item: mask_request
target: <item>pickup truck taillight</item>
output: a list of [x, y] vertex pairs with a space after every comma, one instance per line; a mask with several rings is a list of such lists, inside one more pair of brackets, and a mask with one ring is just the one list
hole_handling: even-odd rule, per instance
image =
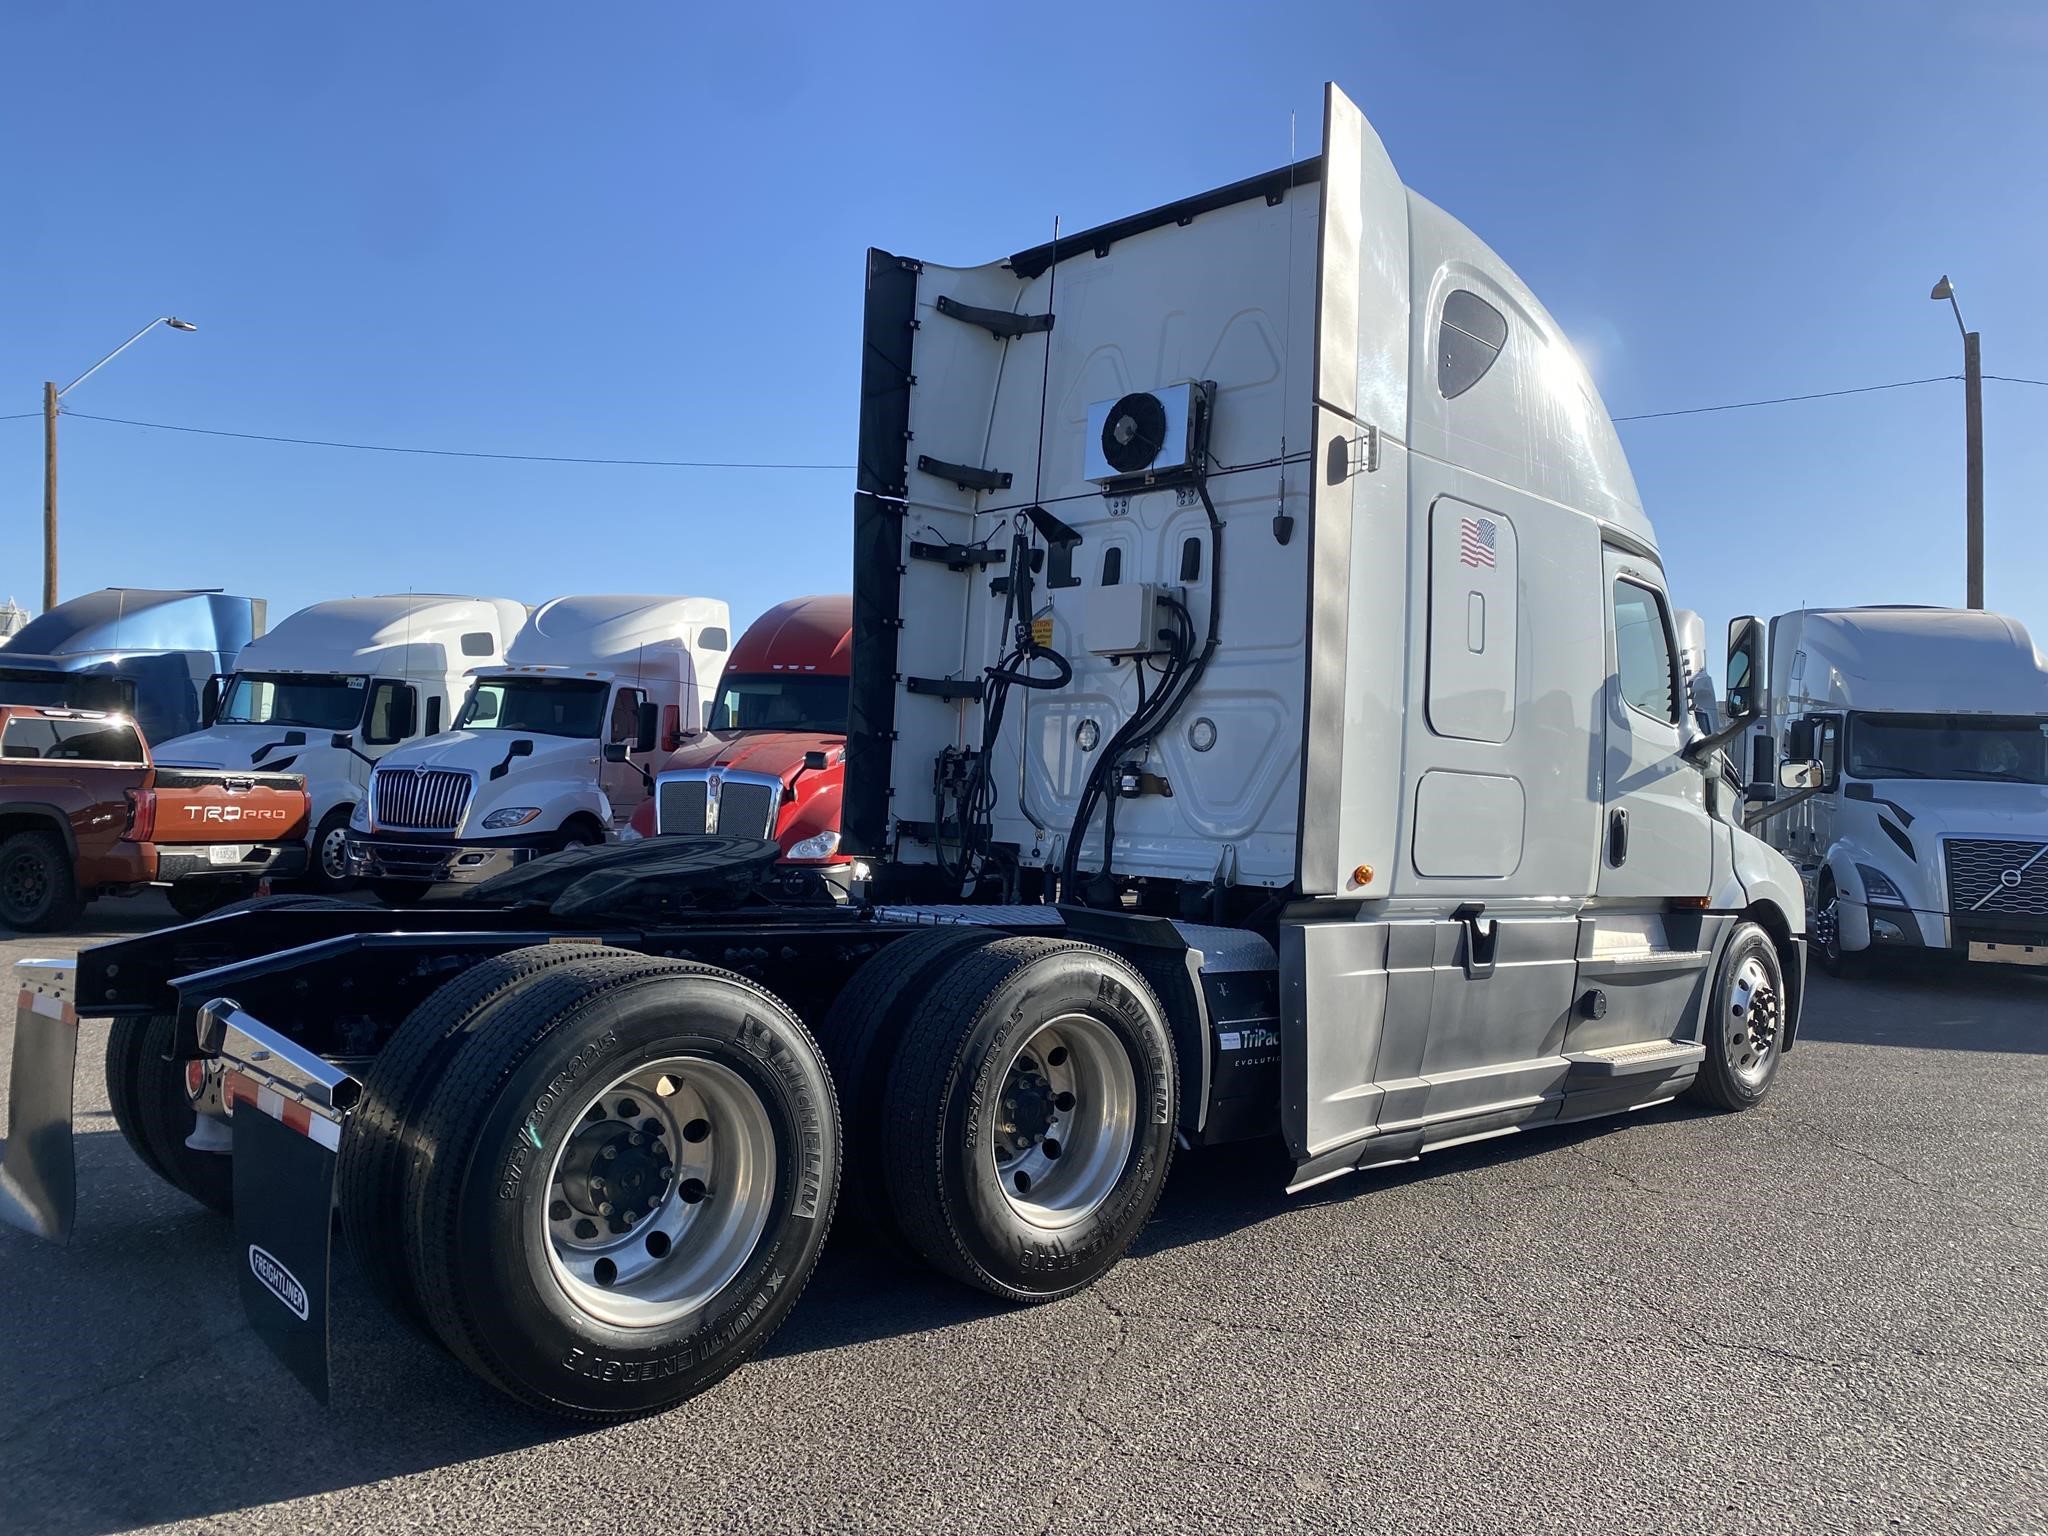
[[123, 840], [134, 842], [147, 842], [153, 840], [155, 833], [156, 809], [156, 792], [150, 789], [125, 791], [129, 805], [128, 824], [122, 835]]

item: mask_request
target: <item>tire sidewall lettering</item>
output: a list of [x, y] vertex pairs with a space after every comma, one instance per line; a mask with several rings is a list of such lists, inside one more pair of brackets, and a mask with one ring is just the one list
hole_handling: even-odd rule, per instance
[[[473, 1308], [492, 1319], [490, 1349], [518, 1379], [567, 1401], [589, 1400], [589, 1383], [603, 1384], [608, 1407], [656, 1406], [689, 1394], [725, 1373], [780, 1322], [816, 1260], [836, 1183], [836, 1118], [822, 1062], [807, 1061], [789, 1022], [769, 1018], [754, 993], [705, 977], [706, 993], [677, 988], [660, 1013], [636, 1004], [636, 983], [594, 998], [584, 1006], [604, 1010], [604, 1025], [555, 1066], [516, 1099], [522, 1112], [495, 1111], [480, 1140], [499, 1149], [492, 1195], [463, 1230], [485, 1250], [507, 1256], [470, 1286]], [[776, 1144], [775, 1194], [761, 1243], [729, 1286], [697, 1315], [667, 1329], [615, 1329], [579, 1311], [563, 1292], [534, 1233], [546, 1231], [547, 1174], [594, 1087], [664, 1055], [708, 1056], [743, 1075], [769, 1108]], [[566, 1384], [545, 1388], [548, 1376]]]
[[[1027, 964], [998, 984], [985, 1008], [998, 1022], [981, 1030], [964, 1052], [951, 1084], [955, 1107], [946, 1117], [950, 1155], [942, 1182], [944, 1199], [960, 1213], [952, 1221], [956, 1237], [984, 1268], [996, 1274], [1007, 1268], [1053, 1282], [1091, 1270], [1106, 1251], [1120, 1255], [1156, 1198], [1155, 1171], [1169, 1150], [1174, 1120], [1172, 1046], [1164, 1021], [1096, 954], [1084, 956], [1093, 973], [1044, 976], [1045, 963]], [[1126, 1169], [1103, 1206], [1077, 1225], [1055, 1233], [1035, 1228], [1014, 1213], [1001, 1191], [979, 1173], [983, 1148], [991, 1130], [990, 1113], [1002, 1090], [996, 1063], [1007, 1063], [1019, 1039], [1047, 1018], [1069, 1012], [1087, 1014], [1109, 1024], [1126, 1051], [1148, 1105], [1150, 1126], [1141, 1122]], [[1061, 957], [1069, 967], [1082, 957]]]

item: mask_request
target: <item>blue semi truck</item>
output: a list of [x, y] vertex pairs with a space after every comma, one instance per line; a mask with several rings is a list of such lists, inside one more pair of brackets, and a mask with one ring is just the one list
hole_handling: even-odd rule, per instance
[[0, 702], [112, 711], [132, 716], [150, 742], [164, 741], [198, 730], [207, 722], [209, 692], [215, 678], [230, 671], [241, 648], [265, 631], [266, 601], [217, 591], [107, 588], [58, 604], [0, 643]]

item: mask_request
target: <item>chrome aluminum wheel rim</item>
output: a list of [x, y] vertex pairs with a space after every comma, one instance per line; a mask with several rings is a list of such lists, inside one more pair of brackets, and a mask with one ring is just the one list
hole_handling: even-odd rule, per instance
[[576, 1128], [558, 1152], [549, 1176], [548, 1201], [537, 1218], [553, 1275], [573, 1304], [598, 1321], [625, 1329], [668, 1326], [705, 1305], [732, 1282], [756, 1248], [769, 1220], [777, 1180], [777, 1154], [773, 1123], [759, 1095], [738, 1073], [705, 1057], [676, 1056], [633, 1068], [586, 1101]]
[[1768, 1075], [1778, 1043], [1780, 1007], [1776, 983], [1762, 960], [1752, 953], [1739, 964], [1731, 990], [1725, 1022], [1728, 1063], [1734, 1074], [1750, 1087], [1760, 1084]]
[[323, 873], [331, 879], [341, 879], [347, 872], [346, 828], [335, 828], [322, 840], [319, 850], [319, 857]]
[[1121, 1179], [1136, 1138], [1138, 1098], [1137, 1076], [1121, 1039], [1103, 1020], [1074, 1012], [1041, 1024], [1020, 1046], [1005, 1067], [985, 1151], [987, 1170], [1014, 1213], [1034, 1226], [1055, 1231], [1076, 1226], [1100, 1208]]

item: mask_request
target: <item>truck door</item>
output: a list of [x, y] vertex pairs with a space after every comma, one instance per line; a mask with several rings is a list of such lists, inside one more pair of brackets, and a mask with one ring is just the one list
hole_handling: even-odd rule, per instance
[[1657, 900], [1707, 894], [1711, 868], [1711, 824], [1705, 808], [1703, 775], [1680, 756], [1682, 698], [1670, 606], [1655, 562], [1608, 546], [1605, 551], [1608, 665], [1604, 704], [1603, 798], [1605, 815], [1595, 891], [1602, 898]]
[[[599, 766], [602, 786], [612, 809], [615, 826], [624, 826], [647, 796], [646, 783], [634, 761], [611, 763], [600, 754]], [[624, 744], [631, 753], [637, 741], [639, 706], [646, 696], [641, 689], [620, 686], [614, 694], [604, 737], [604, 745]]]

